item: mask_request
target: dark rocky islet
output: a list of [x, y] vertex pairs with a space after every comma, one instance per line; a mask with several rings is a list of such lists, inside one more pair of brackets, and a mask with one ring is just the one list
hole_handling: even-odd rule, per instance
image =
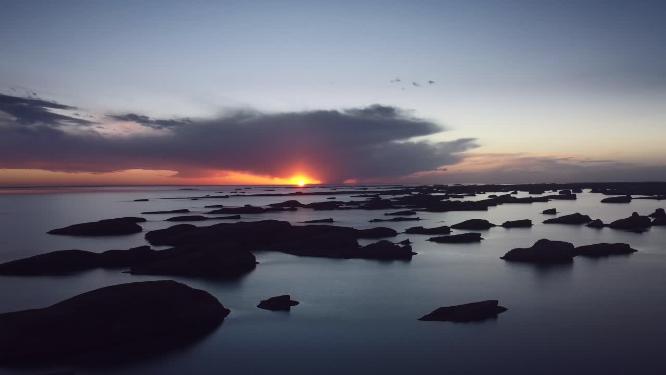
[[188, 344], [212, 331], [220, 325], [229, 312], [217, 299], [208, 293], [174, 281], [147, 281], [109, 286], [85, 293], [44, 308], [0, 314], [0, 363], [17, 365], [75, 361], [88, 354], [104, 353], [115, 356], [126, 351], [134, 356], [146, 352], [157, 352]]

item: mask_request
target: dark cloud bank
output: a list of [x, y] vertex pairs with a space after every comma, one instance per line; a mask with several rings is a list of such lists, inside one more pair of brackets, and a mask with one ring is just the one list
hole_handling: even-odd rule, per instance
[[0, 168], [35, 168], [58, 171], [109, 172], [135, 168], [176, 170], [180, 176], [203, 176], [214, 170], [232, 170], [284, 177], [302, 167], [328, 182], [338, 182], [349, 178], [366, 179], [390, 179], [420, 171], [429, 171], [460, 162], [461, 153], [476, 146], [472, 138], [437, 143], [410, 140], [415, 137], [430, 135], [441, 132], [442, 128], [433, 122], [417, 118], [397, 108], [377, 105], [349, 110], [323, 110], [269, 114], [250, 111], [240, 111], [214, 119], [154, 119], [138, 114], [108, 115], [109, 120], [136, 123], [154, 132], [108, 136], [99, 131], [100, 125], [57, 110], [74, 111], [76, 108], [33, 98], [21, 98], [0, 94]]

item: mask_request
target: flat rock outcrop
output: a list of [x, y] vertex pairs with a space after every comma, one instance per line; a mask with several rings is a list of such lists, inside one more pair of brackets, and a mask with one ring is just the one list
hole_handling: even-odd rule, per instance
[[66, 227], [50, 230], [47, 234], [77, 236], [105, 236], [124, 235], [142, 232], [142, 227], [136, 223], [147, 221], [143, 218], [137, 217], [123, 217], [121, 218], [108, 219], [97, 221], [71, 225]]
[[601, 200], [601, 203], [629, 203], [632, 201], [632, 197], [629, 195], [625, 195], [627, 196], [620, 196], [608, 197]]
[[496, 318], [498, 314], [502, 313], [508, 310], [506, 307], [500, 306], [498, 300], [488, 300], [478, 302], [442, 307], [438, 308], [432, 312], [418, 319], [424, 321], [440, 321], [463, 322], [470, 322]]

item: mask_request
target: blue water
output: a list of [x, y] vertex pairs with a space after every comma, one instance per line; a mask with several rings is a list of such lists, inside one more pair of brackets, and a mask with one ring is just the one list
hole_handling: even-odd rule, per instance
[[[584, 193], [577, 200], [492, 207], [486, 212], [418, 213], [424, 222], [378, 223], [400, 231], [414, 225], [450, 225], [469, 218], [485, 218], [499, 225], [506, 220], [531, 218], [536, 224], [532, 229], [493, 228], [484, 232], [481, 244], [435, 244], [424, 240], [429, 236], [401, 235], [396, 239], [411, 238], [417, 255], [409, 262], [386, 262], [298, 257], [274, 252], [257, 252], [258, 268], [237, 281], [215, 281], [192, 278], [171, 278], [214, 294], [232, 313], [216, 331], [192, 346], [143, 360], [107, 367], [72, 368], [79, 374], [272, 374], [279, 373], [302, 374], [376, 373], [517, 374], [664, 374], [663, 345], [666, 340], [666, 227], [655, 227], [642, 234], [574, 226], [541, 224], [543, 209], [554, 207], [563, 214], [579, 212], [607, 221], [628, 216], [633, 210], [646, 215], [665, 203], [638, 199], [629, 204], [600, 204], [601, 195]], [[74, 248], [97, 251], [126, 248], [145, 244], [143, 234], [104, 238], [78, 238], [45, 234], [50, 229], [76, 223], [107, 218], [138, 215], [141, 211], [188, 208], [195, 212], [205, 212], [204, 205], [263, 205], [290, 199], [286, 197], [243, 197], [215, 200], [165, 200], [160, 197], [188, 197], [233, 190], [229, 187], [203, 188], [197, 192], [168, 187], [147, 188], [110, 188], [27, 191], [0, 194], [0, 262], [49, 251]], [[0, 277], [0, 313], [44, 306], [86, 291], [118, 283], [166, 278], [128, 275], [117, 270], [95, 270], [72, 275], [52, 277]], [[640, 251], [631, 255], [598, 259], [576, 258], [574, 265], [545, 268], [504, 262], [498, 258], [511, 248], [529, 246], [541, 238], [569, 241], [577, 245], [605, 242], [627, 242]], [[466, 324], [416, 321], [419, 317], [440, 306], [477, 301], [496, 298], [509, 309], [495, 320]], [[333, 217], [339, 226], [374, 227], [368, 220], [383, 216], [384, 211], [316, 211], [301, 209], [297, 211], [243, 216], [243, 220], [278, 219], [294, 222]], [[255, 308], [260, 299], [287, 292], [302, 303], [289, 313], [271, 312]], [[146, 215], [145, 231], [170, 226], [164, 219], [174, 215]], [[47, 369], [0, 369], [0, 373], [44, 373]], [[322, 196], [298, 197], [302, 203], [325, 200]], [[265, 192], [257, 186], [246, 193]], [[132, 202], [138, 198], [149, 198], [150, 202]], [[359, 199], [338, 195], [339, 200]]]

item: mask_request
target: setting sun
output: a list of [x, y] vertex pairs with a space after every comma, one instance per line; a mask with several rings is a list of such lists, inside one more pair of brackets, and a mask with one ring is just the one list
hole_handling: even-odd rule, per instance
[[311, 178], [304, 175], [295, 175], [288, 179], [288, 183], [292, 185], [297, 185], [295, 186], [303, 187], [310, 184], [316, 184], [321, 182], [319, 181]]

